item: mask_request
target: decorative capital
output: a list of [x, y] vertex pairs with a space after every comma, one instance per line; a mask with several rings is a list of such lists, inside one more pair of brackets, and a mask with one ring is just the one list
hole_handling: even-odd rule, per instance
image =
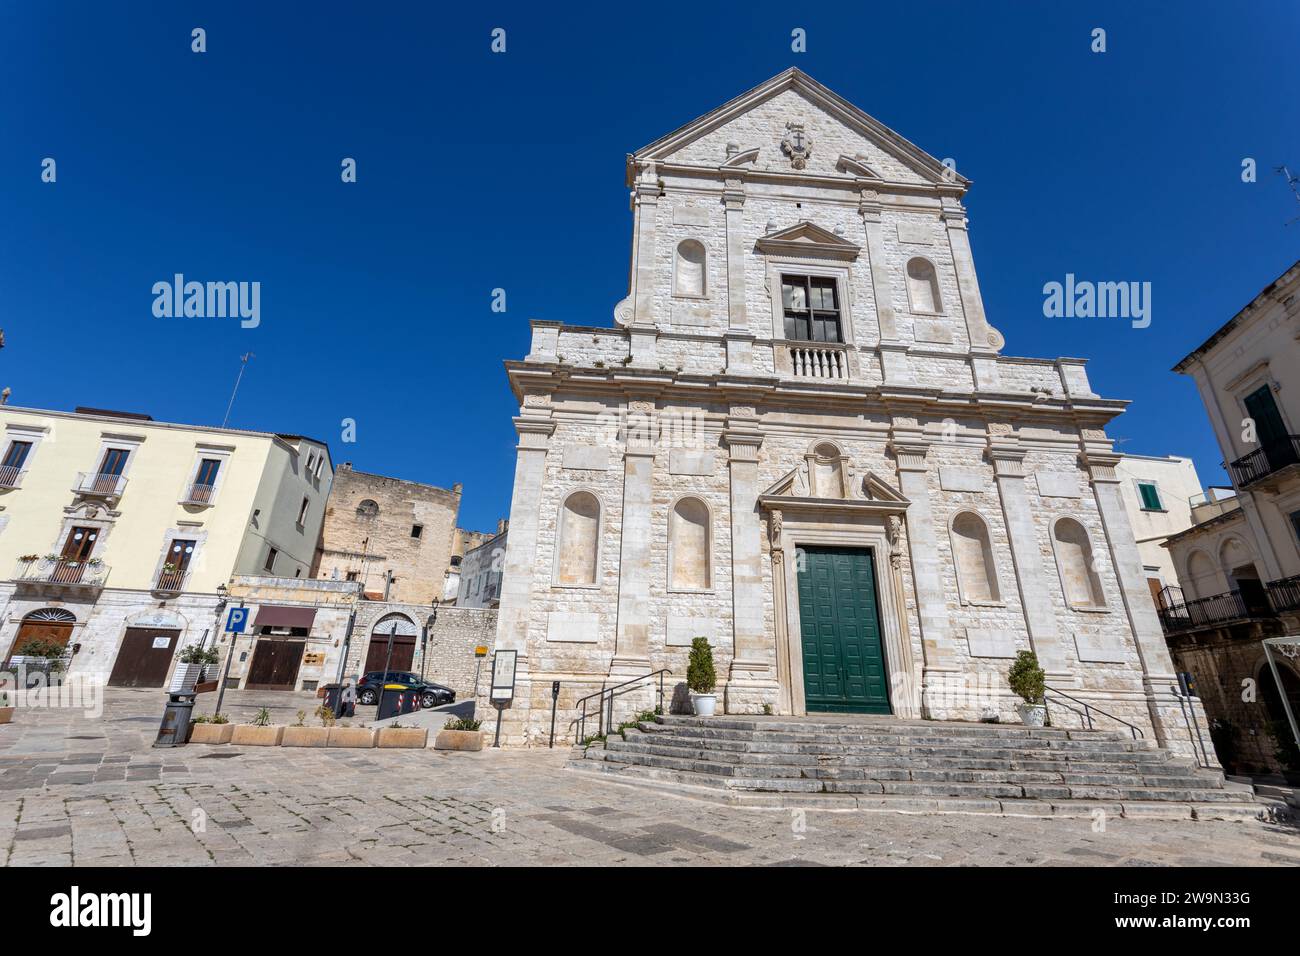
[[916, 440], [907, 440], [893, 439], [889, 446], [896, 457], [899, 471], [926, 471], [926, 457], [930, 446], [928, 442]]

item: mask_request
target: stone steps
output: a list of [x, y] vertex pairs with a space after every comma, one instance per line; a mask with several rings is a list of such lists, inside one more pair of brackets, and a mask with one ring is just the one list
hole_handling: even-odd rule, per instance
[[924, 811], [1078, 813], [1086, 806], [1132, 807], [1135, 814], [1160, 815], [1150, 808], [1165, 806], [1173, 816], [1253, 817], [1258, 811], [1249, 789], [1226, 785], [1222, 776], [1123, 733], [879, 719], [857, 721], [658, 717], [584, 750], [568, 763], [571, 768], [633, 783], [640, 782], [761, 806], [793, 806], [799, 801], [871, 809], [908, 809], [912, 800]]

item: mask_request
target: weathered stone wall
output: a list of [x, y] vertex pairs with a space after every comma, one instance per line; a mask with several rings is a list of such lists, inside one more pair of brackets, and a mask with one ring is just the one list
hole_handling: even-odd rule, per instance
[[[366, 592], [384, 595], [386, 572], [392, 570], [395, 580], [388, 596], [391, 601], [430, 605], [443, 597], [444, 578], [450, 564], [461, 493], [459, 483], [451, 491], [423, 484], [359, 472], [346, 463], [336, 470], [313, 577], [345, 579], [350, 572], [356, 573]], [[378, 515], [358, 514], [358, 507], [368, 499], [378, 504]], [[423, 527], [418, 538], [411, 535], [415, 525]]]

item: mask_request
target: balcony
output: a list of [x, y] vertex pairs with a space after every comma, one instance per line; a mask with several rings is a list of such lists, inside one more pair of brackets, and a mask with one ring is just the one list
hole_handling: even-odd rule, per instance
[[215, 491], [215, 484], [191, 483], [180, 504], [194, 506], [211, 506]]
[[1269, 582], [1266, 587], [1270, 603], [1276, 612], [1280, 613], [1300, 611], [1300, 574], [1292, 577]]
[[109, 572], [109, 566], [95, 559], [87, 562], [48, 558], [19, 561], [12, 580], [19, 585], [46, 585], [70, 588], [102, 589]]
[[0, 490], [17, 489], [20, 485], [24, 472], [20, 467], [14, 466], [0, 466]]
[[1175, 634], [1208, 627], [1221, 626], [1252, 619], [1274, 617], [1273, 609], [1266, 603], [1251, 595], [1244, 595], [1239, 589], [1225, 593], [1191, 601], [1158, 608], [1158, 615], [1165, 634]]
[[72, 490], [75, 494], [85, 497], [92, 497], [115, 500], [120, 498], [124, 491], [127, 481], [123, 475], [99, 473], [78, 473]]
[[159, 574], [152, 591], [157, 594], [176, 594], [184, 591], [188, 580], [188, 570], [171, 570], [164, 568]]
[[850, 372], [847, 349], [841, 345], [810, 343], [784, 343], [778, 349], [779, 371], [801, 379], [847, 381], [850, 377]]
[[1300, 463], [1300, 436], [1290, 435], [1282, 438], [1258, 449], [1232, 462], [1229, 468], [1238, 487], [1245, 487], [1258, 483]]

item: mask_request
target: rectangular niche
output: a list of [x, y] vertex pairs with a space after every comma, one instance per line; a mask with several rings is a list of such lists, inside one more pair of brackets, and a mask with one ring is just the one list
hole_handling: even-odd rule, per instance
[[914, 338], [917, 343], [949, 344], [953, 343], [954, 338], [950, 324], [945, 320], [924, 319], [916, 318], [914, 322]]
[[1127, 655], [1122, 642], [1115, 636], [1107, 632], [1074, 631], [1074, 638], [1078, 657], [1081, 662], [1110, 663], [1123, 663], [1127, 661]]
[[1077, 474], [1065, 472], [1039, 472], [1035, 474], [1040, 497], [1077, 498], [1081, 496], [1080, 486]]
[[974, 492], [981, 492], [987, 490], [987, 480], [980, 470], [973, 468], [969, 468], [950, 466], [941, 466], [939, 470], [941, 489], [945, 491]]
[[546, 640], [551, 643], [599, 643], [599, 625], [600, 615], [594, 612], [573, 612], [553, 611], [548, 614]]
[[694, 451], [687, 449], [675, 448], [670, 450], [669, 463], [669, 473], [673, 475], [710, 476], [714, 474], [716, 466], [714, 453], [705, 451]]
[[679, 205], [673, 209], [673, 221], [674, 225], [709, 226], [709, 213], [705, 207], [691, 205]]
[[897, 235], [900, 243], [929, 245], [933, 243], [933, 230], [930, 224], [906, 221], [897, 223]]
[[666, 647], [689, 647], [694, 637], [706, 637], [711, 644], [715, 644], [716, 622], [715, 618], [674, 616], [667, 619], [666, 636]]
[[606, 471], [609, 467], [609, 456], [607, 448], [599, 446], [571, 445], [564, 449], [562, 464], [563, 468], [573, 470], [583, 470]]
[[674, 301], [672, 304], [670, 320], [673, 325], [693, 327], [706, 327], [714, 324], [712, 315], [708, 306], [704, 305]]
[[1012, 659], [1016, 656], [1017, 648], [1014, 634], [1009, 631], [966, 627], [966, 633], [970, 656], [982, 658]]

